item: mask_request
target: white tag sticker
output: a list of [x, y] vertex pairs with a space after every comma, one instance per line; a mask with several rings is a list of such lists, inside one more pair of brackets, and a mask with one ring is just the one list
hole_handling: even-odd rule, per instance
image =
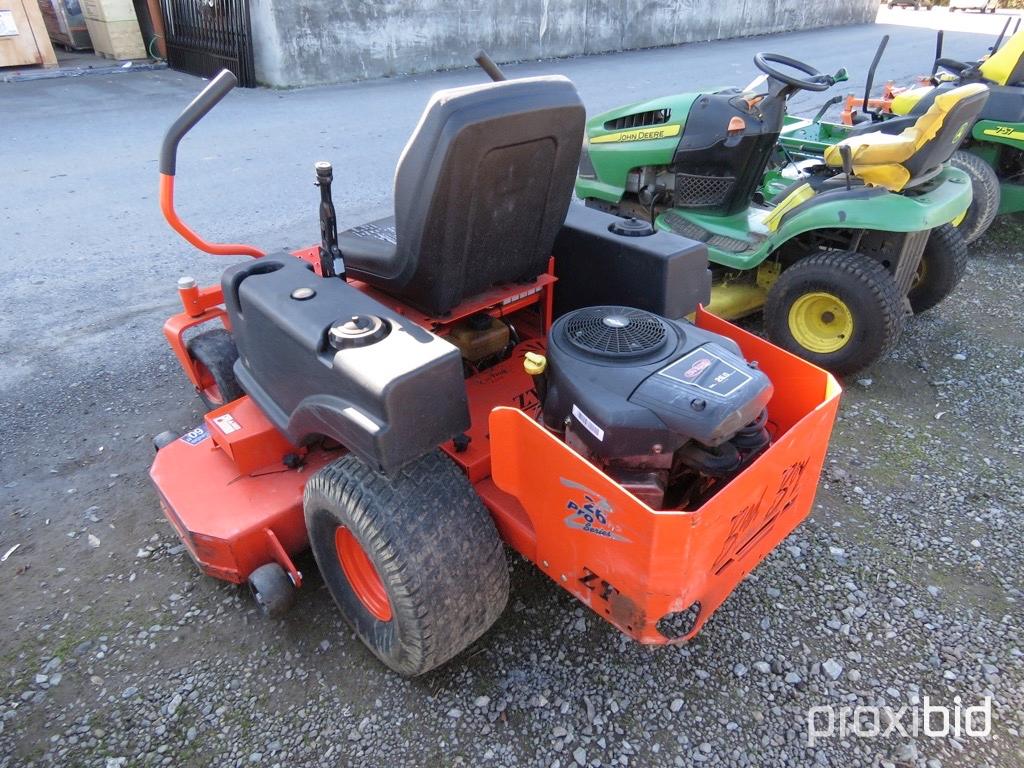
[[213, 421], [220, 430], [225, 434], [229, 434], [241, 429], [241, 425], [229, 413], [213, 418]]
[[0, 10], [0, 37], [15, 36], [19, 34], [15, 21], [13, 11], [9, 10]]
[[600, 441], [603, 441], [604, 435], [604, 430], [600, 427], [584, 413], [574, 403], [571, 410], [574, 417], [593, 435]]

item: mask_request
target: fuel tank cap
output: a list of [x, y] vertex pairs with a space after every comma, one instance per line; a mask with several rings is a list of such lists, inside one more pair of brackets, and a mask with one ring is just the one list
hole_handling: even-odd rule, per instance
[[612, 233], [623, 236], [632, 237], [641, 237], [655, 234], [654, 228], [647, 222], [633, 217], [629, 217], [617, 221], [609, 225], [609, 229]]
[[347, 318], [336, 321], [329, 329], [328, 336], [331, 346], [338, 350], [370, 345], [382, 339], [388, 335], [390, 329], [388, 325], [382, 318], [372, 315], [352, 315]]

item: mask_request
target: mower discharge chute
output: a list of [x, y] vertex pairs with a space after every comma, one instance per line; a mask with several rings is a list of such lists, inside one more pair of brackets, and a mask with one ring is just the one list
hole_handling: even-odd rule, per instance
[[[281, 616], [302, 581], [294, 556], [310, 547], [328, 589], [359, 637], [386, 664], [406, 676], [424, 673], [454, 656], [488, 629], [504, 609], [509, 585], [504, 541], [623, 632], [647, 644], [679, 643], [692, 637], [742, 578], [809, 513], [838, 403], [839, 388], [829, 374], [703, 311], [710, 282], [703, 245], [570, 203], [585, 119], [574, 85], [563, 77], [540, 77], [446, 90], [434, 95], [398, 163], [394, 216], [338, 233], [331, 198], [332, 168], [319, 162], [321, 246], [265, 255], [250, 246], [211, 245], [187, 228], [186, 238], [205, 251], [257, 256], [227, 269], [219, 286], [200, 288], [187, 277], [178, 286], [184, 310], [167, 321], [164, 332], [193, 385], [213, 409], [186, 435], [161, 435], [151, 473], [165, 513], [204, 573], [250, 587], [266, 615]], [[222, 72], [175, 124], [193, 126], [231, 87], [233, 76]], [[171, 131], [163, 164], [162, 203], [170, 223], [182, 232], [170, 198], [174, 151], [184, 131]], [[199, 360], [195, 339], [217, 335]]]
[[801, 166], [770, 191], [786, 190], [768, 202], [761, 188], [786, 118], [786, 101], [799, 90], [822, 91], [847, 78], [844, 70], [831, 77], [804, 63], [776, 54], [757, 54], [755, 64], [765, 75], [747, 87], [663, 97], [615, 109], [590, 119], [575, 192], [594, 208], [649, 221], [657, 228], [706, 243], [714, 275], [710, 310], [730, 320], [764, 309], [766, 334], [772, 342], [836, 373], [850, 375], [872, 364], [896, 343], [910, 310], [921, 311], [942, 299], [955, 285], [965, 256], [962, 241], [941, 228], [967, 209], [971, 189], [963, 173], [944, 167], [946, 127], [937, 142], [922, 142], [895, 158], [879, 146], [861, 148], [811, 169]]

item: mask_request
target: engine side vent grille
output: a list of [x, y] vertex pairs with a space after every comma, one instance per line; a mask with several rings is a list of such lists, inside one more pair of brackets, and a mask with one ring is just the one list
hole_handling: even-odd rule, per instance
[[724, 203], [735, 186], [736, 181], [735, 177], [724, 176], [701, 175], [682, 173], [677, 173], [675, 186], [676, 204], [691, 207], [712, 207]]
[[571, 343], [583, 351], [608, 357], [631, 357], [641, 355], [662, 346], [666, 339], [667, 333], [664, 322], [653, 314], [637, 309], [621, 307], [593, 307], [580, 310], [569, 319], [565, 327], [565, 333]]
[[621, 117], [605, 122], [604, 127], [605, 130], [620, 130], [664, 124], [669, 121], [671, 114], [671, 109], [666, 108], [664, 109], [652, 110]]

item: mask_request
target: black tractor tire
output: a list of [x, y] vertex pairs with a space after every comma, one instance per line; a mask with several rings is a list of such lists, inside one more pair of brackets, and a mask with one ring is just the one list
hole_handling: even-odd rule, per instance
[[287, 572], [276, 561], [259, 567], [250, 574], [247, 582], [253, 597], [263, 617], [274, 619], [282, 617], [288, 611], [295, 601], [296, 589]]
[[[321, 469], [305, 486], [304, 511], [311, 547], [323, 578], [342, 614], [366, 646], [387, 666], [405, 677], [423, 674], [450, 660], [481, 636], [500, 616], [508, 600], [509, 578], [503, 543], [490, 516], [467, 478], [439, 449], [388, 475], [380, 474], [350, 454]], [[343, 543], [353, 537], [377, 576], [376, 587], [386, 593], [386, 611], [382, 611], [379, 603], [367, 602], [347, 574], [341, 558]]]
[[980, 238], [992, 224], [998, 212], [1001, 195], [999, 179], [992, 167], [978, 156], [963, 150], [957, 150], [950, 159], [951, 165], [965, 172], [971, 179], [973, 198], [965, 216], [958, 226], [965, 243], [969, 244]]
[[[905, 323], [904, 301], [892, 275], [879, 261], [857, 252], [826, 250], [804, 257], [785, 270], [769, 290], [764, 309], [765, 334], [772, 342], [838, 375], [851, 375], [873, 364], [887, 354], [898, 341]], [[816, 293], [827, 293], [837, 298], [845, 305], [852, 319], [852, 331], [848, 339], [837, 350], [817, 351], [804, 346], [791, 331], [791, 314], [798, 299]]]
[[968, 251], [967, 246], [958, 228], [949, 223], [932, 230], [922, 255], [921, 263], [908, 296], [914, 315], [920, 314], [932, 308], [947, 298], [955, 289], [965, 274], [968, 260]]
[[208, 371], [216, 388], [197, 391], [207, 410], [213, 410], [241, 397], [244, 393], [235, 376], [233, 366], [238, 357], [238, 350], [228, 331], [224, 327], [198, 334], [188, 341], [186, 347], [191, 357]]

